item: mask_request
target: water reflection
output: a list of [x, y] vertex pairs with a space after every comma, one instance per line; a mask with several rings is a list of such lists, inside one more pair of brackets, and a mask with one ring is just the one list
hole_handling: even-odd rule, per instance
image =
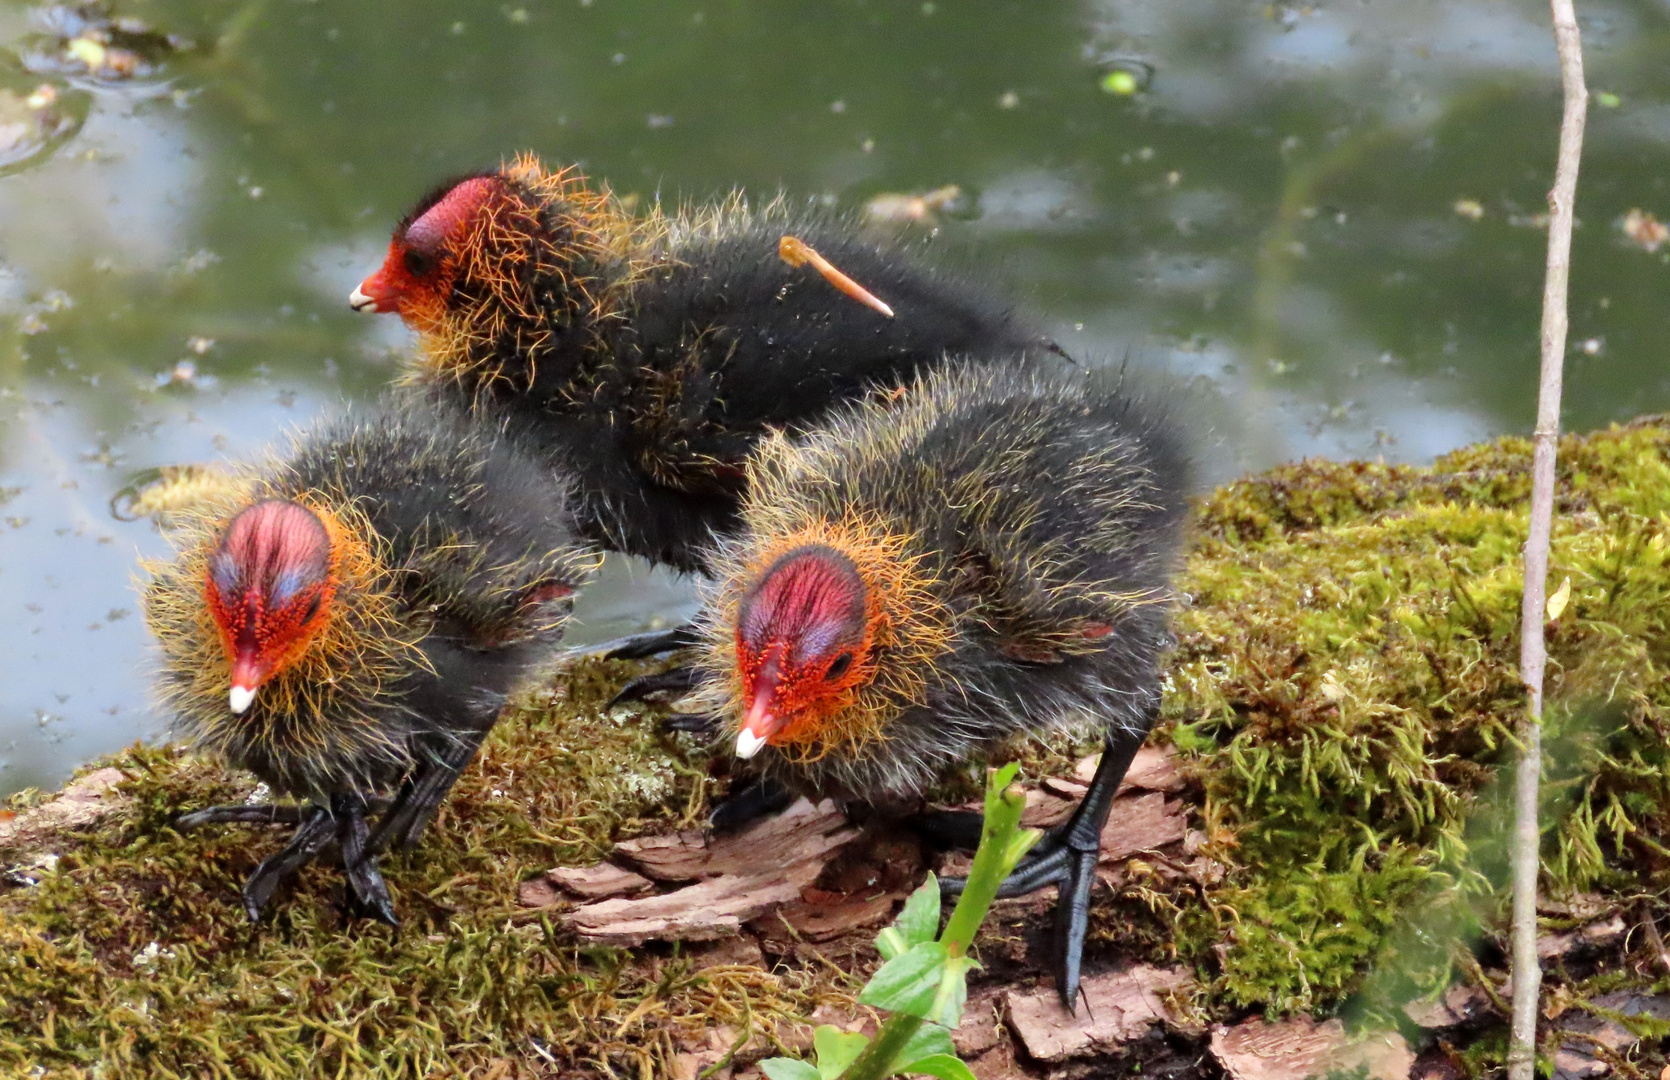
[[[373, 396], [407, 342], [396, 322], [348, 313], [344, 295], [380, 258], [392, 220], [430, 184], [524, 148], [572, 161], [644, 200], [780, 189], [854, 210], [879, 193], [962, 189], [930, 227], [1048, 315], [1074, 354], [1165, 368], [1186, 382], [1206, 472], [1213, 480], [1303, 454], [1421, 460], [1466, 441], [1530, 424], [1543, 235], [1537, 220], [1552, 164], [1558, 100], [1544, 8], [1514, 1], [1251, 6], [1218, 0], [1064, 2], [661, 5], [642, 0], [567, 0], [476, 8], [418, 0], [394, 9], [280, 1], [131, 0], [114, 12], [173, 36], [126, 72], [75, 40], [121, 49], [110, 23], [0, 0], [0, 132], [27, 136], [0, 166], [0, 755], [0, 790], [56, 781], [75, 763], [165, 727], [146, 699], [144, 637], [129, 582], [136, 556], [163, 548], [146, 524], [113, 521], [105, 503], [136, 469], [243, 454], [337, 402]], [[1567, 423], [1584, 427], [1670, 404], [1661, 298], [1670, 250], [1648, 254], [1616, 227], [1632, 207], [1670, 214], [1663, 176], [1670, 119], [1670, 73], [1661, 62], [1670, 10], [1589, 4], [1584, 25], [1592, 87], [1618, 96], [1593, 114], [1574, 259], [1573, 340]], [[689, 586], [620, 565], [587, 598], [579, 638], [599, 639], [690, 608]], [[53, 126], [7, 129], [42, 85], [52, 88]], [[1153, 76], [1139, 94], [1108, 93], [1113, 69]]]

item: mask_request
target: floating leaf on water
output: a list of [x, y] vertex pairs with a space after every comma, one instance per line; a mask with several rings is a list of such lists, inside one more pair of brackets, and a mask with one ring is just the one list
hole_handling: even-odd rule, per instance
[[1155, 66], [1139, 57], [1123, 54], [1113, 54], [1103, 57], [1100, 63], [1103, 73], [1098, 80], [1098, 85], [1103, 92], [1117, 96], [1131, 96], [1149, 89], [1155, 75]]
[[1620, 96], [1614, 93], [1605, 91], [1599, 91], [1594, 94], [1594, 98], [1597, 104], [1602, 107], [1611, 108], [1616, 108], [1622, 105]]
[[1137, 78], [1129, 71], [1119, 69], [1104, 74], [1100, 81], [1099, 85], [1104, 92], [1121, 96], [1129, 96], [1137, 93], [1139, 86]]
[[1456, 215], [1476, 221], [1481, 219], [1485, 214], [1485, 208], [1478, 200], [1467, 198], [1460, 198], [1454, 203], [1453, 208]]
[[89, 37], [77, 37], [67, 44], [65, 50], [68, 57], [79, 61], [91, 72], [96, 72], [105, 65], [107, 52], [105, 46]]

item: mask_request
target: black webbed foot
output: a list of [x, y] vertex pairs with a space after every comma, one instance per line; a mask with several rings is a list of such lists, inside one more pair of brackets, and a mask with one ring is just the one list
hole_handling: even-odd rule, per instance
[[[1083, 944], [1087, 932], [1089, 900], [1095, 883], [1101, 832], [1109, 816], [1113, 798], [1131, 762], [1146, 737], [1146, 732], [1123, 731], [1110, 735], [1089, 788], [1068, 822], [1048, 831], [998, 888], [998, 898], [1022, 896], [1051, 884], [1058, 885], [1053, 963], [1058, 990], [1069, 1013], [1075, 1012], [1079, 992]], [[958, 895], [967, 883], [963, 877], [948, 877], [940, 881], [943, 894]]]
[[[189, 831], [211, 824], [277, 824], [300, 825], [316, 807], [305, 804], [250, 803], [220, 805], [182, 814], [175, 819], [174, 826], [178, 831]], [[366, 812], [378, 812], [389, 806], [389, 800], [383, 797], [372, 797], [365, 801]]]
[[784, 810], [796, 800], [793, 793], [765, 779], [759, 779], [734, 792], [713, 810], [709, 818], [709, 826], [715, 834], [733, 833], [762, 818], [771, 816]]
[[698, 637], [694, 629], [688, 623], [679, 627], [624, 636], [597, 645], [577, 648], [571, 655], [586, 656], [597, 656], [608, 660], [629, 659], [646, 659], [688, 647], [697, 643]]
[[[293, 808], [299, 818], [298, 828], [285, 847], [262, 862], [245, 882], [242, 893], [245, 910], [251, 922], [259, 922], [266, 906], [283, 883], [320, 854], [332, 839], [338, 841], [355, 908], [390, 925], [398, 925], [389, 893], [376, 864], [375, 854], [367, 850], [368, 828], [365, 821], [366, 802], [356, 796], [334, 796], [330, 808], [316, 805]], [[246, 817], [229, 820], [250, 820]]]
[[694, 667], [682, 666], [662, 672], [635, 677], [627, 682], [605, 707], [611, 709], [619, 705], [642, 701], [651, 696], [664, 693], [684, 693], [694, 688], [700, 681], [700, 674]]

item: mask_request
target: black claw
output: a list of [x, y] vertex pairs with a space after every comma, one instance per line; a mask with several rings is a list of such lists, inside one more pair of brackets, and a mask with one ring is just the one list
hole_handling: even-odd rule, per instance
[[1058, 973], [1058, 987], [1063, 1003], [1071, 1015], [1075, 1013], [1079, 993], [1082, 953], [1088, 925], [1089, 900], [1096, 878], [1095, 871], [1100, 851], [1075, 852], [1060, 888], [1056, 912], [1056, 969]]
[[619, 705], [643, 700], [655, 694], [671, 692], [683, 693], [690, 690], [700, 682], [700, 675], [694, 668], [680, 666], [663, 672], [635, 677], [627, 682], [605, 708], [613, 708]]
[[386, 884], [377, 866], [375, 853], [368, 851], [369, 830], [365, 822], [361, 802], [350, 797], [338, 797], [333, 802], [343, 866], [357, 909], [392, 926], [399, 925]]
[[251, 922], [259, 922], [262, 911], [280, 885], [301, 867], [316, 857], [336, 832], [335, 823], [328, 808], [314, 805], [307, 810], [295, 833], [283, 849], [263, 861], [249, 877], [242, 890], [244, 905]]
[[236, 823], [300, 825], [309, 809], [301, 805], [285, 804], [242, 804], [216, 806], [180, 815], [175, 819], [174, 826], [178, 831], [187, 831], [211, 824]]
[[760, 779], [734, 793], [712, 811], [709, 820], [710, 829], [717, 834], [732, 833], [759, 819], [773, 815], [785, 809], [795, 801], [795, 794], [767, 780]]
[[662, 731], [675, 732], [684, 732], [710, 736], [716, 734], [722, 725], [720, 718], [716, 716], [705, 714], [679, 713], [664, 717], [660, 724]]

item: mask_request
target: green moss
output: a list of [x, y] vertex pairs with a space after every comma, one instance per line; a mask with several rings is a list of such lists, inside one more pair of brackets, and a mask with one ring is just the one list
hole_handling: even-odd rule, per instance
[[[179, 810], [247, 796], [249, 783], [170, 749], [135, 749], [119, 757], [132, 807], [55, 845], [62, 859], [40, 885], [0, 892], [0, 1076], [40, 1067], [50, 1076], [201, 1076], [663, 1074], [677, 1038], [723, 1024], [761, 1034], [858, 985], [827, 963], [701, 969], [667, 949], [588, 950], [514, 902], [519, 882], [552, 865], [590, 863], [621, 837], [699, 820], [710, 791], [704, 765], [643, 720], [601, 713], [628, 667], [587, 663], [553, 680], [502, 723], [418, 850], [384, 864], [406, 924], [398, 932], [342, 918], [338, 873], [310, 867], [264, 926], [249, 927], [236, 904], [241, 880], [280, 840], [275, 831], [229, 827], [180, 836], [168, 824]], [[1521, 544], [1529, 484], [1529, 444], [1509, 439], [1456, 452], [1429, 469], [1310, 462], [1231, 485], [1202, 500], [1161, 732], [1184, 757], [1191, 813], [1215, 870], [1158, 859], [1131, 865], [1122, 894], [1097, 898], [1095, 948], [1182, 958], [1201, 974], [1200, 1016], [1354, 1007], [1381, 1014], [1488, 958], [1500, 926], [1506, 810], [1499, 777], [1525, 697], [1517, 676]], [[1571, 578], [1571, 601], [1550, 632], [1545, 886], [1553, 893], [1598, 892], [1605, 904], [1663, 914], [1670, 875], [1670, 427], [1648, 422], [1563, 441], [1552, 584]], [[1551, 977], [1579, 1011], [1625, 969]], [[1063, 748], [1017, 747], [1032, 772], [1059, 761]], [[1464, 1059], [1471, 1070], [1490, 1069], [1501, 1049], [1485, 1038]], [[993, 958], [1020, 941], [1010, 926], [986, 938]]]
[[[1205, 500], [1184, 584], [1192, 600], [1178, 618], [1180, 642], [1167, 709], [1171, 739], [1192, 763], [1209, 852], [1230, 868], [1215, 888], [1165, 905], [1180, 951], [1213, 975], [1220, 1000], [1278, 1011], [1333, 1006], [1380, 966], [1420, 971], [1415, 990], [1449, 980], [1450, 964], [1432, 961], [1430, 943], [1399, 939], [1394, 929], [1417, 914], [1494, 901], [1505, 863], [1499, 840], [1507, 824], [1492, 785], [1526, 698], [1517, 678], [1521, 568], [1529, 485], [1529, 443], [1510, 438], [1450, 454], [1431, 469], [1309, 462], [1226, 487]], [[1659, 887], [1670, 822], [1670, 694], [1665, 688], [1670, 536], [1670, 430], [1645, 422], [1564, 441], [1550, 587], [1571, 578], [1571, 602], [1549, 633], [1546, 888], [1557, 894], [1595, 888], [1626, 894]], [[1478, 927], [1478, 920], [1445, 916], [1451, 925]]]
[[831, 982], [736, 967], [695, 971], [691, 962], [659, 952], [581, 949], [538, 915], [514, 904], [518, 882], [554, 864], [593, 862], [615, 837], [686, 821], [703, 809], [704, 781], [646, 723], [603, 716], [599, 708], [627, 668], [589, 664], [503, 721], [416, 853], [384, 859], [384, 870], [406, 923], [398, 930], [343, 919], [337, 870], [313, 866], [274, 904], [271, 922], [251, 928], [238, 908], [238, 887], [257, 861], [276, 847], [278, 833], [230, 826], [181, 835], [168, 826], [179, 809], [248, 795], [249, 785], [171, 750], [135, 749], [117, 758], [134, 808], [64, 842], [56, 869], [37, 886], [0, 894], [0, 1075], [22, 1075], [38, 1064], [48, 1076], [321, 1076], [525, 1075], [548, 1056], [564, 1068], [664, 1072], [669, 1032], [721, 1023], [762, 1027], [809, 1011]]

